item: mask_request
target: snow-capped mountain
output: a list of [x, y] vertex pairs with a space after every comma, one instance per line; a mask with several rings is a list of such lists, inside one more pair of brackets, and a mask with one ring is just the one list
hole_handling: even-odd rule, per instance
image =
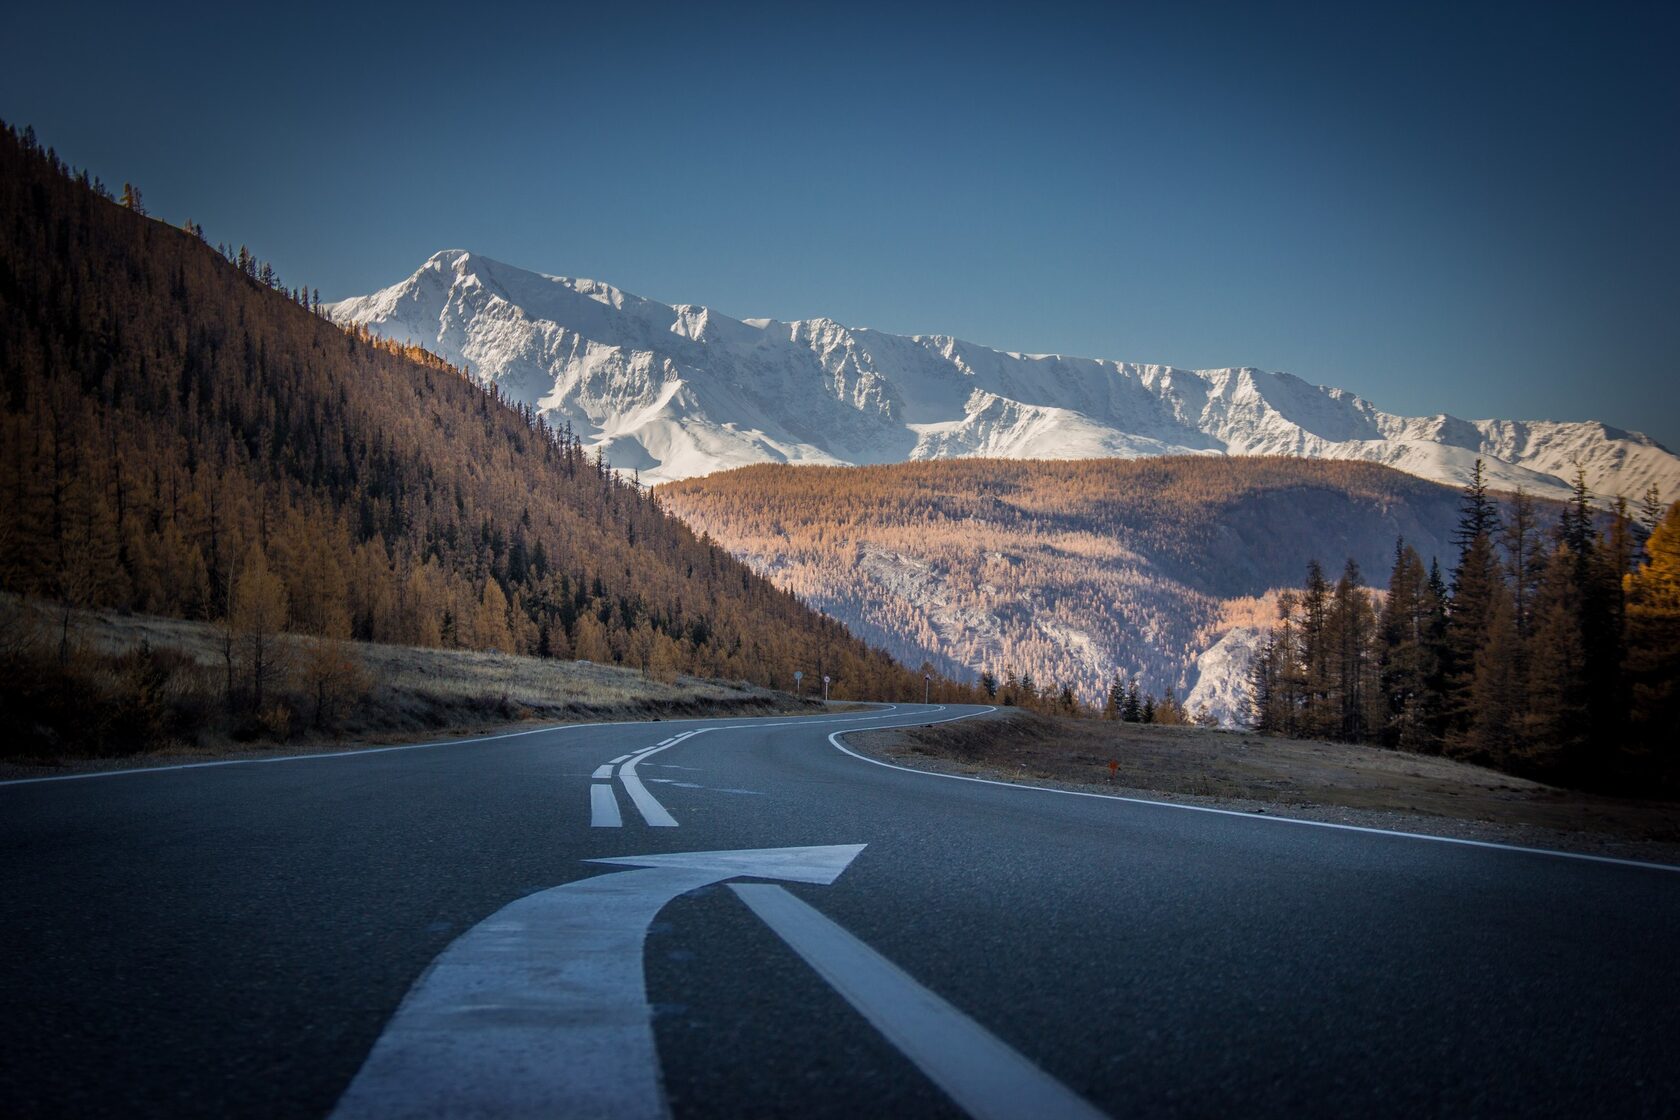
[[1060, 459], [1175, 454], [1285, 455], [1375, 461], [1427, 479], [1459, 485], [1481, 456], [1493, 486], [1561, 497], [1579, 463], [1595, 494], [1636, 496], [1655, 481], [1666, 500], [1680, 494], [1680, 458], [1644, 435], [1592, 422], [1518, 421], [1396, 416], [1344, 390], [1314, 386], [1292, 375], [1242, 368], [1191, 371], [1160, 365], [1002, 352], [939, 335], [899, 336], [824, 320], [731, 319], [701, 306], [660, 304], [595, 281], [545, 276], [455, 249], [436, 254], [408, 279], [380, 292], [327, 305], [334, 319], [433, 350], [558, 423], [569, 422], [587, 446], [602, 448], [610, 464], [655, 483], [758, 462], [861, 464], [969, 456]]

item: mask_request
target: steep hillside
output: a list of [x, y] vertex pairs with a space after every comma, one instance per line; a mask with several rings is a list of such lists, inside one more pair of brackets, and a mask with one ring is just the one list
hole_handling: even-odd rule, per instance
[[0, 128], [0, 589], [75, 604], [212, 620], [254, 609], [261, 624], [332, 637], [535, 653], [790, 686], [793, 669], [830, 671], [842, 696], [920, 691], [921, 682], [693, 533], [532, 413], [424, 352], [343, 329], [320, 316], [241, 249], [236, 264], [195, 236], [120, 205], [25, 136]]
[[733, 319], [701, 306], [659, 304], [599, 282], [544, 276], [458, 249], [437, 253], [409, 278], [380, 292], [326, 306], [333, 318], [436, 351], [559, 424], [568, 424], [613, 464], [665, 482], [753, 463], [869, 464], [961, 457], [1072, 459], [1198, 453], [1277, 455], [1376, 462], [1453, 486], [1465, 484], [1477, 457], [1486, 460], [1489, 484], [1562, 499], [1579, 462], [1595, 494], [1637, 496], [1654, 482], [1667, 497], [1680, 492], [1680, 459], [1647, 437], [1598, 424], [1396, 416], [1344, 390], [1314, 386], [1290, 375], [1245, 368], [1192, 371], [1158, 365], [1000, 352], [942, 335], [897, 336], [820, 319], [792, 322]]
[[[974, 460], [852, 468], [754, 466], [658, 488], [661, 503], [794, 593], [910, 662], [926, 657], [949, 670], [1030, 673], [1039, 686], [1069, 683], [1094, 702], [1115, 674], [1140, 677], [1158, 696], [1170, 685], [1182, 699], [1194, 686], [1216, 715], [1231, 717], [1242, 692], [1232, 680], [1248, 663], [1243, 634], [1220, 641], [1244, 617], [1227, 609], [1227, 602], [1298, 583], [1309, 558], [1354, 558], [1374, 582], [1385, 577], [1400, 535], [1427, 555], [1445, 555], [1459, 506], [1456, 491], [1375, 465], [1276, 458], [1173, 457], [1069, 462]], [[1221, 679], [1201, 682], [1197, 660], [1212, 647]]]

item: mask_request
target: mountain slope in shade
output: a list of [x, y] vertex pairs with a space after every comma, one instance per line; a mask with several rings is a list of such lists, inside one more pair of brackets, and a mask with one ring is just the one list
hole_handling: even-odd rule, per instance
[[1457, 491], [1372, 464], [1268, 457], [1194, 457], [1046, 462], [967, 460], [846, 468], [755, 466], [661, 486], [660, 503], [775, 582], [911, 664], [927, 661], [946, 672], [1030, 673], [1039, 687], [1072, 685], [1086, 702], [1097, 703], [1116, 672], [1161, 696], [1168, 687], [1229, 724], [1243, 713], [1248, 662], [1266, 604], [1251, 602], [1275, 588], [1299, 585], [1309, 560], [1318, 559], [1335, 579], [1348, 557], [1359, 563], [1366, 584], [1384, 584], [1401, 535], [1427, 557], [1449, 558], [1460, 502]]
[[1375, 462], [1432, 480], [1460, 486], [1478, 457], [1486, 459], [1491, 486], [1562, 497], [1579, 462], [1594, 493], [1638, 495], [1654, 481], [1668, 497], [1680, 492], [1680, 459], [1648, 437], [1595, 423], [1395, 416], [1344, 390], [1314, 386], [1288, 374], [1241, 368], [1192, 371], [1157, 365], [1001, 352], [941, 335], [899, 336], [824, 320], [735, 320], [701, 306], [660, 304], [595, 281], [542, 276], [459, 249], [437, 253], [407, 280], [376, 293], [326, 306], [333, 317], [439, 353], [558, 423], [567, 422], [613, 465], [659, 483], [753, 463], [868, 464], [962, 457], [1070, 459], [1181, 454], [1280, 455]]
[[[246, 586], [266, 595], [265, 623], [325, 637], [524, 653], [625, 664], [663, 677], [682, 672], [791, 687], [794, 669], [822, 667], [842, 696], [920, 696], [923, 681], [753, 574], [661, 509], [646, 491], [596, 467], [580, 449], [433, 356], [331, 324], [193, 236], [103, 198], [50, 152], [0, 124], [0, 591], [92, 608], [219, 620], [237, 613]], [[29, 706], [5, 708], [18, 693], [0, 695], [5, 718], [28, 718]]]

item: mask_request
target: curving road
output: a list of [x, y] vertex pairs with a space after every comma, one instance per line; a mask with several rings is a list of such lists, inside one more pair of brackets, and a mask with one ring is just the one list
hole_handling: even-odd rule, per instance
[[0, 1115], [13, 1116], [377, 1116], [410, 1115], [939, 1116], [1673, 1116], [1680, 1112], [1680, 871], [924, 775], [851, 756], [835, 733], [981, 715], [986, 710], [908, 706], [861, 715], [577, 726], [410, 748], [1, 784]]

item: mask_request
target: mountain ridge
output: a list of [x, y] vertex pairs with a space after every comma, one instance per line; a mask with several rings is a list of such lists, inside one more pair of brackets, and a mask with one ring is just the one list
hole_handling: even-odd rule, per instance
[[1432, 481], [1461, 486], [1482, 457], [1492, 486], [1561, 498], [1578, 463], [1595, 493], [1636, 495], [1655, 482], [1666, 496], [1680, 490], [1680, 458], [1652, 438], [1597, 421], [1465, 420], [1443, 413], [1418, 418], [1389, 413], [1351, 392], [1248, 366], [1193, 371], [1165, 365], [996, 350], [942, 334], [897, 335], [825, 319], [733, 318], [698, 304], [664, 304], [599, 281], [547, 276], [465, 250], [443, 250], [398, 285], [323, 306], [334, 319], [433, 350], [558, 424], [567, 423], [613, 465], [656, 483], [760, 462], [860, 465], [962, 457], [1069, 459], [1187, 454], [1278, 455], [1377, 462]]

